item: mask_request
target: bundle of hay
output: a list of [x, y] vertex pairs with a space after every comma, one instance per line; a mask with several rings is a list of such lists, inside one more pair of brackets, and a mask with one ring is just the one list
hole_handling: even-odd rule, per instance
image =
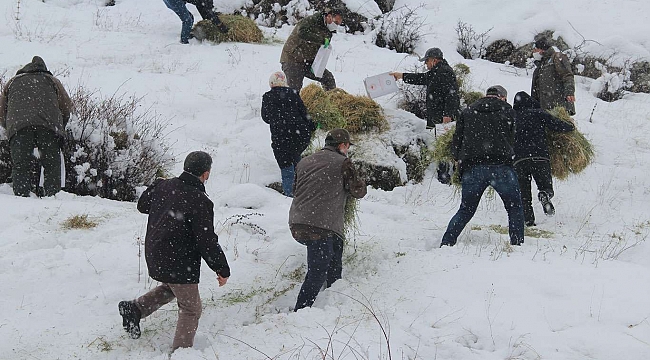
[[339, 88], [325, 92], [319, 85], [311, 84], [302, 89], [300, 94], [307, 109], [314, 122], [319, 123], [322, 129], [327, 130], [338, 128], [344, 128], [351, 133], [357, 133], [375, 130], [381, 132], [389, 129], [389, 124], [380, 105], [368, 97], [352, 95]]
[[344, 211], [344, 231], [347, 239], [357, 231], [359, 226], [358, 221], [358, 199], [348, 195], [345, 206]]
[[198, 40], [206, 40], [218, 43], [225, 42], [260, 43], [263, 41], [263, 33], [252, 19], [239, 15], [233, 15], [223, 14], [218, 17], [229, 29], [228, 33], [223, 33], [209, 20], [200, 20], [194, 27], [193, 32]]
[[[451, 146], [453, 138], [455, 131], [455, 125], [448, 130], [444, 133], [438, 136], [435, 143], [432, 151], [431, 156], [434, 162], [439, 163], [450, 162], [454, 162], [454, 159], [451, 153]], [[451, 180], [451, 184], [460, 187], [461, 183], [460, 170], [457, 166], [454, 170]]]
[[[547, 139], [551, 160], [551, 168], [552, 176], [561, 180], [565, 179], [571, 174], [577, 174], [581, 172], [593, 161], [594, 155], [594, 149], [590, 142], [576, 129], [575, 131], [564, 133], [547, 132]], [[557, 107], [549, 111], [552, 115], [562, 120], [573, 124], [574, 122], [564, 107]]]

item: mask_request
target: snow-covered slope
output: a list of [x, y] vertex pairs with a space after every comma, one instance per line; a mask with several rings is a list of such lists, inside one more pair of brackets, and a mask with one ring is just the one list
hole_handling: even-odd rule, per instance
[[[175, 351], [175, 359], [650, 359], [650, 275], [648, 235], [650, 231], [650, 139], [650, 95], [634, 93], [615, 103], [605, 103], [590, 95], [590, 79], [577, 77], [577, 126], [596, 145], [596, 162], [581, 175], [555, 184], [557, 216], [546, 219], [535, 202], [539, 230], [549, 237], [527, 237], [522, 248], [511, 249], [500, 229], [508, 224], [500, 199], [485, 199], [455, 248], [438, 249], [440, 238], [460, 202], [453, 189], [437, 182], [431, 170], [421, 184], [410, 184], [390, 192], [371, 189], [360, 205], [358, 233], [346, 249], [343, 279], [320, 294], [313, 308], [291, 313], [305, 269], [305, 248], [293, 240], [286, 225], [290, 200], [264, 186], [281, 178], [271, 151], [268, 127], [259, 117], [261, 95], [268, 89], [267, 76], [279, 69], [280, 41], [266, 44], [178, 44], [180, 21], [160, 0], [117, 0], [116, 7], [103, 7], [100, 0], [13, 0], [0, 3], [4, 25], [0, 27], [0, 71], [8, 77], [35, 55], [40, 55], [68, 88], [81, 83], [104, 94], [123, 93], [145, 96], [143, 102], [170, 120], [170, 143], [181, 161], [190, 150], [210, 151], [216, 161], [206, 190], [215, 204], [215, 224], [233, 270], [228, 285], [219, 289], [214, 274], [204, 266], [200, 287], [204, 308], [194, 348]], [[147, 217], [138, 213], [134, 204], [61, 193], [51, 199], [16, 198], [7, 184], [0, 188], [0, 359], [168, 359], [177, 313], [172, 303], [142, 322], [143, 337], [130, 340], [122, 329], [116, 303], [138, 296], [154, 285], [147, 277], [142, 248]], [[517, 91], [530, 90], [530, 74], [481, 60], [467, 61], [455, 53], [455, 26], [459, 18], [496, 38], [526, 43], [537, 32], [551, 27], [573, 45], [589, 38], [603, 44], [589, 43], [591, 51], [616, 52], [632, 58], [650, 58], [647, 28], [650, 5], [632, 0], [614, 2], [564, 1], [442, 1], [397, 0], [396, 6], [425, 4], [417, 10], [425, 23], [419, 53], [434, 45], [442, 48], [451, 64], [462, 62], [471, 67], [473, 87], [480, 91], [498, 83], [508, 88], [510, 101]], [[333, 41], [335, 52], [330, 65], [340, 87], [351, 93], [363, 93], [363, 77], [414, 66], [418, 59], [375, 47], [368, 35], [338, 34]], [[99, 225], [91, 230], [63, 230], [61, 223], [72, 216], [86, 214]], [[269, 38], [286, 39], [292, 27], [265, 30]], [[395, 115], [396, 99], [388, 96], [378, 101]], [[242, 1], [214, 1], [222, 9]], [[173, 172], [181, 171], [180, 160]]]

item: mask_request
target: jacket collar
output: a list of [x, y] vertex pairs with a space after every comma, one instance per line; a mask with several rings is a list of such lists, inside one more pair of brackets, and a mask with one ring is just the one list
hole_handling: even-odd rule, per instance
[[185, 184], [190, 186], [195, 187], [204, 193], [205, 193], [205, 187], [204, 185], [198, 177], [194, 175], [184, 171], [178, 178]]

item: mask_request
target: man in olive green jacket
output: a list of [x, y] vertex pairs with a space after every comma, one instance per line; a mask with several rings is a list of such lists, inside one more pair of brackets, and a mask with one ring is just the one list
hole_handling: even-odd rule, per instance
[[304, 77], [320, 82], [325, 90], [330, 90], [336, 88], [335, 80], [333, 75], [330, 71], [326, 69], [322, 77], [318, 78], [312, 72], [311, 67], [318, 51], [321, 45], [328, 44], [331, 39], [333, 33], [342, 22], [342, 9], [327, 9], [323, 12], [318, 12], [301, 20], [296, 26], [288, 38], [282, 50], [280, 61], [282, 69], [286, 76], [289, 87], [299, 91], [302, 88]]
[[533, 55], [536, 59], [537, 66], [533, 74], [531, 90], [531, 96], [540, 103], [541, 109], [552, 109], [557, 106], [563, 106], [571, 116], [575, 114], [575, 87], [574, 76], [571, 64], [566, 55], [554, 49], [547, 38], [540, 38], [535, 43], [535, 47], [533, 51]]
[[[14, 195], [27, 197], [31, 191], [37, 192], [40, 178], [40, 169], [43, 165], [44, 180], [43, 194], [50, 197], [61, 190], [61, 159], [60, 155], [61, 141], [65, 134], [65, 127], [68, 121], [72, 107], [72, 102], [60, 81], [49, 72], [42, 58], [34, 55], [32, 61], [19, 70], [15, 76], [7, 82], [0, 96], [0, 126], [6, 129], [6, 135], [10, 142], [10, 151], [13, 164], [12, 173]], [[38, 156], [35, 155], [35, 148], [38, 148]]]

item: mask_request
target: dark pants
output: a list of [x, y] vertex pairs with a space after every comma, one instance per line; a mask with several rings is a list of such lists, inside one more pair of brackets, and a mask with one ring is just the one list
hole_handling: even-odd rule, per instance
[[61, 146], [60, 139], [52, 130], [37, 126], [31, 126], [20, 130], [11, 138], [10, 143], [11, 158], [13, 163], [12, 174], [14, 195], [28, 197], [30, 192], [38, 193], [41, 169], [42, 165], [44, 177], [43, 196], [52, 196], [61, 190], [61, 161], [60, 150]]
[[492, 186], [501, 198], [508, 214], [510, 242], [514, 245], [524, 242], [524, 219], [520, 193], [516, 175], [512, 167], [507, 165], [475, 165], [463, 171], [462, 182], [462, 196], [460, 208], [457, 213], [453, 216], [443, 237], [441, 245], [453, 246], [461, 232], [474, 215], [483, 193], [488, 186]]
[[312, 80], [320, 82], [322, 85], [324, 90], [328, 91], [336, 88], [336, 84], [334, 76], [329, 70], [325, 70], [322, 77], [318, 78], [314, 75], [311, 69], [311, 63], [281, 63], [282, 69], [286, 76], [288, 87], [292, 88], [298, 91], [302, 89], [304, 77], [306, 77]]
[[188, 348], [193, 346], [194, 340], [202, 310], [201, 300], [199, 293], [198, 284], [169, 284], [163, 283], [142, 296], [135, 300], [136, 305], [141, 313], [141, 318], [145, 318], [164, 305], [176, 298], [179, 310], [176, 330], [172, 346], [172, 350], [179, 348]]
[[527, 159], [519, 162], [514, 166], [515, 171], [517, 175], [521, 194], [525, 222], [530, 225], [534, 224], [535, 218], [532, 203], [531, 180], [534, 179], [539, 193], [545, 193], [550, 200], [554, 195], [551, 171], [550, 161], [541, 159]]
[[308, 270], [306, 276], [299, 293], [294, 311], [307, 307], [312, 306], [324, 282], [328, 288], [337, 280], [341, 279], [343, 247], [344, 242], [342, 238], [334, 234], [320, 240], [299, 240], [297, 241], [307, 247], [307, 256]]
[[170, 10], [174, 11], [181, 20], [182, 21], [181, 40], [182, 43], [188, 43], [194, 20], [193, 16], [186, 7], [184, 0], [163, 0], [166, 5]]

